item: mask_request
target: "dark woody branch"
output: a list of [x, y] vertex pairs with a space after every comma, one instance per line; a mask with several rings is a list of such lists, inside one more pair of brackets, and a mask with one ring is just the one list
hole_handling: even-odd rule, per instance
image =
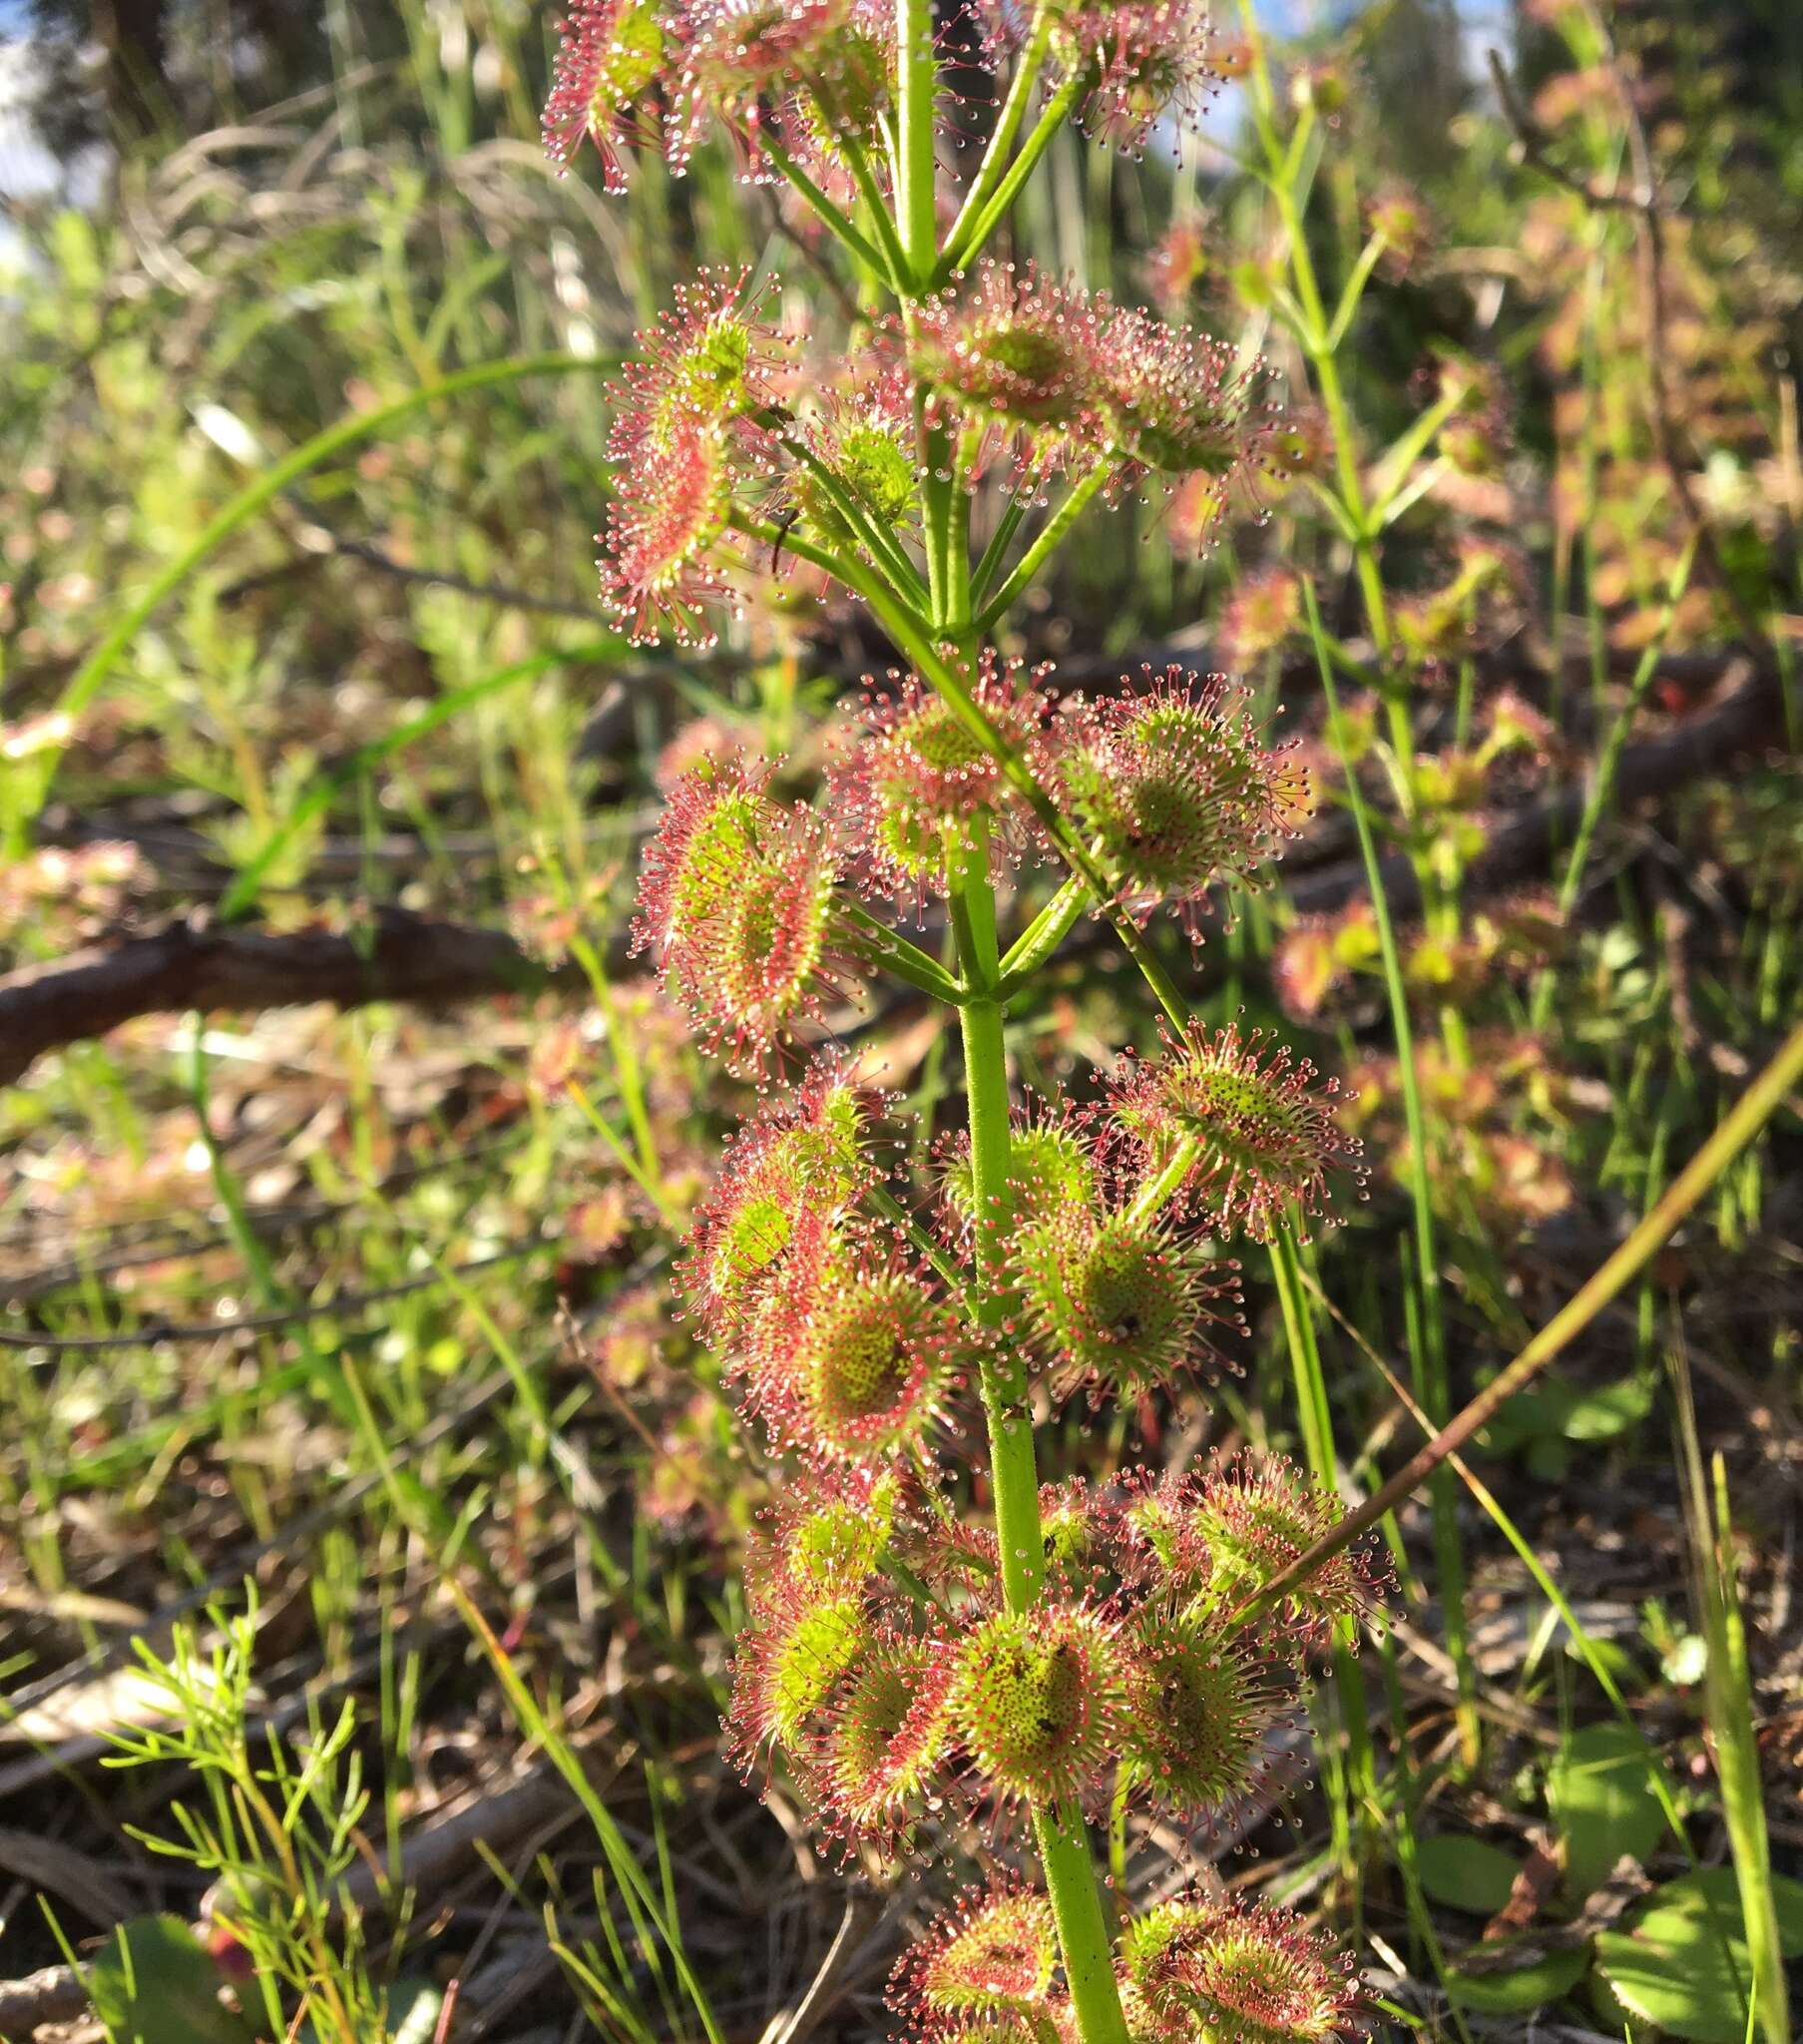
[[208, 924], [197, 916], [174, 921], [161, 930], [0, 977], [0, 1085], [15, 1082], [44, 1052], [96, 1037], [139, 1015], [197, 1010], [245, 1012], [322, 1001], [348, 1008], [386, 1000], [434, 1005], [582, 983], [573, 968], [548, 969], [503, 932], [434, 919], [396, 908], [382, 908], [369, 923], [351, 932], [315, 927], [280, 933]]

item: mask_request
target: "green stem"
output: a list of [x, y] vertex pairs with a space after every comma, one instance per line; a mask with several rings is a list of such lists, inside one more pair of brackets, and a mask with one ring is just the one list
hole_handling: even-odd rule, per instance
[[[1338, 1491], [1338, 1467], [1324, 1371], [1311, 1308], [1305, 1293], [1294, 1232], [1288, 1226], [1275, 1232], [1269, 1250], [1290, 1358], [1305, 1451], [1314, 1480], [1330, 1495]], [[1345, 1743], [1345, 1753], [1329, 1752], [1333, 1782], [1332, 1816], [1335, 1849], [1347, 1880], [1356, 1880], [1355, 1830], [1362, 1840], [1370, 1825], [1358, 1813], [1376, 1805], [1376, 1784], [1363, 1682], [1354, 1653], [1356, 1634], [1354, 1620], [1343, 1616], [1336, 1624], [1332, 1644], [1337, 1721]]]
[[1350, 272], [1331, 326], [1325, 337], [1329, 350], [1336, 350], [1347, 332], [1373, 268], [1389, 245], [1385, 236], [1379, 233], [1370, 237]]
[[937, 255], [935, 199], [936, 160], [934, 123], [937, 76], [933, 42], [933, 0], [896, 0], [899, 82], [897, 105], [896, 217], [906, 263], [902, 278], [923, 289], [932, 277]]
[[1153, 1220], [1172, 1197], [1195, 1162], [1201, 1146], [1198, 1138], [1186, 1136], [1179, 1140], [1170, 1158], [1160, 1172], [1142, 1186], [1126, 1213], [1127, 1222], [1136, 1225]]
[[1392, 509], [1422, 454], [1461, 402], [1457, 390], [1443, 396], [1411, 423], [1377, 463], [1378, 488], [1368, 508], [1369, 523], [1378, 530], [1392, 521]]
[[958, 487], [953, 466], [953, 449], [950, 431], [941, 424], [927, 427], [922, 440], [923, 470], [919, 486], [927, 552], [932, 624], [947, 637], [958, 638], [968, 630], [968, 559], [958, 562], [955, 539], [955, 499]]
[[[1355, 765], [1343, 761], [1345, 782], [1368, 882], [1396, 1048], [1408, 1146], [1408, 1174], [1414, 1225], [1415, 1277], [1422, 1321], [1422, 1340], [1416, 1361], [1419, 1393], [1437, 1425], [1447, 1418], [1444, 1338], [1439, 1292], [1439, 1270], [1430, 1185], [1427, 1128], [1421, 1098], [1407, 994], [1376, 843]], [[1468, 1759], [1476, 1761], [1479, 1746], [1474, 1684], [1466, 1639], [1463, 1560], [1456, 1520], [1456, 1495], [1449, 1471], [1435, 1472], [1431, 1495], [1433, 1527], [1448, 1650], [1457, 1670], [1462, 1738]], [[1339, 704], [1312, 581], [1303, 585], [1308, 622], [1334, 735], [1339, 733]]]
[[685, 1231], [684, 1217], [673, 1205], [654, 1174], [645, 1169], [622, 1136], [607, 1119], [578, 1080], [573, 1076], [566, 1080], [565, 1089], [570, 1099], [604, 1142], [615, 1160], [645, 1195], [674, 1237], [680, 1237]]
[[[991, 1218], [1003, 1201], [1009, 1176], [1012, 1141], [1002, 1006], [995, 992], [998, 982], [995, 902], [989, 878], [986, 833], [980, 828], [954, 847], [948, 863], [949, 903], [962, 971], [969, 992], [961, 1012], [972, 1158], [979, 1323], [997, 1330], [1006, 1312], [1005, 1242]], [[985, 1348], [980, 1384], [989, 1432], [1004, 1590], [1010, 1610], [1025, 1610], [1036, 1602], [1044, 1582], [1045, 1558], [1026, 1371], [1015, 1349]]]
[[[1341, 506], [1363, 604], [1381, 668], [1392, 648], [1393, 637], [1374, 539], [1375, 521], [1365, 496], [1350, 413], [1339, 372], [1335, 342], [1327, 327], [1324, 305], [1295, 191], [1292, 166], [1280, 158], [1267, 115], [1261, 123], [1272, 171], [1270, 187], [1285, 232], [1291, 271], [1302, 315], [1296, 336], [1315, 374], [1333, 442]], [[1412, 818], [1415, 809], [1413, 737], [1404, 696], [1391, 685], [1382, 690], [1395, 757], [1398, 797], [1405, 818]], [[1351, 315], [1344, 301], [1340, 312]]]
[[976, 660], [979, 636], [972, 623], [971, 537], [975, 487], [970, 478], [982, 434], [975, 428], [967, 428], [957, 447], [948, 541], [948, 574], [949, 618], [953, 635], [959, 642], [966, 661]]
[[982, 162], [949, 235], [941, 267], [957, 267], [954, 257], [963, 248], [970, 230], [985, 213], [1008, 167], [1008, 158], [1025, 117], [1052, 35], [1054, 20], [1052, 8], [1042, 5], [1035, 15]]
[[1073, 488], [984, 608], [974, 627], [979, 636], [988, 634], [1022, 596], [1083, 511], [1106, 482], [1112, 469], [1105, 459]]
[[[987, 834], [980, 828], [955, 849], [948, 865], [949, 898], [963, 976], [973, 995], [961, 1010], [972, 1157], [979, 1324], [998, 1333], [1006, 1313], [1003, 1265], [1007, 1245], [989, 1217], [1000, 1210], [1008, 1181], [1012, 1143], [993, 890], [989, 879]], [[1078, 1811], [1036, 1807], [1035, 1826], [1082, 2044], [1126, 2044], [1127, 2032], [1114, 1971], [1112, 1935], [1104, 1914], [1087, 1827]], [[1025, 1370], [1016, 1351], [999, 1342], [986, 1348], [979, 1378], [988, 1431], [1004, 1598], [1011, 1613], [1030, 1611], [1043, 1591], [1046, 1565], [1034, 1441]]]
[[1089, 1835], [1081, 1813], [1069, 1807], [1056, 1813], [1039, 1807], [1034, 1820], [1081, 2044], [1127, 2044], [1127, 2032], [1114, 1968], [1112, 1934], [1104, 1912]]
[[1082, 72], [1075, 70], [1059, 86], [986, 208], [963, 240], [940, 261], [933, 281], [942, 282], [969, 264], [1010, 211], [1079, 97], [1083, 83]]

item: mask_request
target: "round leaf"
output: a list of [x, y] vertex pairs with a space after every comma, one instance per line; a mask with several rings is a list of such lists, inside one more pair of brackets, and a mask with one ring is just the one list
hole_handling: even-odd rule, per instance
[[[1657, 1888], [1647, 1900], [1648, 1909], [1688, 1908], [1701, 1913], [1711, 1905], [1734, 1935], [1741, 1935], [1741, 1902], [1738, 1882], [1733, 1866], [1721, 1866], [1681, 1876]], [[1780, 1949], [1787, 1959], [1803, 1955], [1803, 1882], [1778, 1873], [1769, 1876], [1774, 1899]]]
[[1694, 1894], [1675, 1906], [1651, 1907], [1639, 1915], [1628, 1930], [1601, 1933], [1595, 1941], [1598, 1966], [1621, 2006], [1634, 2016], [1692, 2044], [1744, 2044], [1752, 1973], [1747, 1947], [1739, 1931], [1738, 1907], [1720, 1910], [1713, 1922], [1699, 1895]]
[[1415, 1868], [1423, 1890], [1433, 1901], [1477, 1915], [1492, 1916], [1508, 1902], [1519, 1865], [1514, 1856], [1497, 1845], [1475, 1837], [1443, 1833], [1418, 1842]]
[[215, 1962], [189, 1925], [170, 1914], [139, 1917], [117, 1926], [88, 1969], [88, 1984], [95, 2011], [113, 2034], [142, 2040], [142, 2044], [249, 2044], [253, 2026], [220, 2000], [223, 1978]]
[[1612, 1722], [1586, 1728], [1567, 1739], [1554, 1764], [1549, 1781], [1550, 1800], [1565, 1836], [1568, 1893], [1581, 1901], [1605, 1880], [1623, 1854], [1642, 1859], [1663, 1834], [1666, 1823], [1649, 1779], [1650, 1750], [1636, 1732]]
[[1616, 1437], [1646, 1417], [1651, 1408], [1654, 1392], [1653, 1379], [1648, 1375], [1633, 1375], [1608, 1385], [1574, 1395], [1565, 1415], [1565, 1434], [1571, 1440], [1597, 1441]]
[[1588, 1952], [1582, 1948], [1547, 1951], [1516, 1970], [1479, 1973], [1450, 1969], [1444, 1981], [1456, 2002], [1478, 2014], [1502, 2016], [1524, 2014], [1563, 1997], [1575, 1987], [1588, 1966]]

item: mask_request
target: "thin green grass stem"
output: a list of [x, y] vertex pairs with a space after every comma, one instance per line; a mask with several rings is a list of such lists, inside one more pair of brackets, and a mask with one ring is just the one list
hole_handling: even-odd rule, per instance
[[1287, 1595], [1326, 1561], [1356, 1540], [1454, 1455], [1611, 1302], [1639, 1273], [1781, 1107], [1803, 1075], [1803, 1026], [1801, 1022], [1672, 1182], [1668, 1189], [1609, 1257], [1492, 1382], [1474, 1398], [1372, 1496], [1328, 1534], [1274, 1576], [1234, 1614], [1240, 1622]]
[[[1624, 700], [1608, 728], [1586, 789], [1584, 802], [1559, 887], [1557, 906], [1561, 921], [1569, 918], [1578, 900], [1593, 835], [1612, 795], [1619, 763], [1633, 721], [1647, 693], [1676, 618], [1677, 609], [1693, 570], [1697, 542], [1694, 534], [1686, 542], [1673, 569], [1655, 630], [1642, 650]], [[1549, 1019], [1554, 988], [1552, 973], [1543, 971], [1535, 985], [1531, 1011], [1533, 1028], [1543, 1029]]]
[[[1414, 1231], [1413, 1275], [1419, 1331], [1409, 1342], [1418, 1394], [1437, 1425], [1445, 1423], [1449, 1407], [1427, 1131], [1400, 955], [1383, 882], [1380, 858], [1355, 764], [1342, 754], [1344, 779], [1368, 881], [1396, 1047], [1409, 1153], [1408, 1172]], [[1457, 1495], [1449, 1474], [1435, 1474], [1430, 1494], [1440, 1598], [1448, 1649], [1458, 1674], [1460, 1734], [1467, 1764], [1475, 1764], [1481, 1743], [1464, 1608], [1465, 1570], [1456, 1517]], [[1303, 584], [1307, 617], [1336, 743], [1340, 732], [1338, 698], [1312, 581]]]
[[[1344, 1734], [1345, 1754], [1330, 1749], [1334, 1848], [1346, 1881], [1357, 1892], [1357, 1869], [1377, 1802], [1377, 1785], [1362, 1675], [1354, 1651], [1354, 1621], [1345, 1617], [1336, 1623], [1332, 1646], [1336, 1714]], [[1270, 1258], [1289, 1354], [1306, 1457], [1315, 1480], [1328, 1494], [1338, 1495], [1338, 1468], [1327, 1389], [1311, 1304], [1305, 1290], [1294, 1238], [1286, 1228], [1276, 1233], [1270, 1245]]]
[[[1749, 2034], [1755, 2021], [1767, 2044], [1790, 2044], [1789, 1992], [1774, 1893], [1750, 1663], [1736, 1577], [1735, 1545], [1723, 1456], [1716, 1451], [1705, 1473], [1687, 1367], [1678, 1348], [1672, 1358], [1697, 1605], [1706, 1644], [1705, 1701], [1751, 1971]], [[1729, 1953], [1729, 1978], [1736, 1971]]]
[[253, 907], [266, 875], [312, 819], [327, 809], [342, 791], [405, 749], [492, 694], [566, 665], [578, 665], [618, 656], [621, 641], [609, 638], [535, 656], [448, 692], [382, 738], [359, 747], [337, 766], [310, 779], [305, 790], [247, 862], [235, 873], [216, 911], [221, 921], [236, 920]]

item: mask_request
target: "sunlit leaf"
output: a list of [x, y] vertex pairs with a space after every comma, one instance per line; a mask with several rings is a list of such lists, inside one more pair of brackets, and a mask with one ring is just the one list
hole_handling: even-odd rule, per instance
[[1477, 1837], [1443, 1834], [1421, 1839], [1416, 1848], [1416, 1869], [1422, 1888], [1431, 1899], [1443, 1905], [1488, 1917], [1507, 1904], [1521, 1862], [1504, 1848]]
[[1649, 1777], [1650, 1750], [1638, 1734], [1623, 1725], [1612, 1723], [1589, 1727], [1573, 1734], [1563, 1745], [1550, 1775], [1550, 1799], [1565, 1838], [1568, 1894], [1580, 1900], [1602, 1884], [1623, 1854], [1642, 1859], [1664, 1832], [1665, 1820]]

